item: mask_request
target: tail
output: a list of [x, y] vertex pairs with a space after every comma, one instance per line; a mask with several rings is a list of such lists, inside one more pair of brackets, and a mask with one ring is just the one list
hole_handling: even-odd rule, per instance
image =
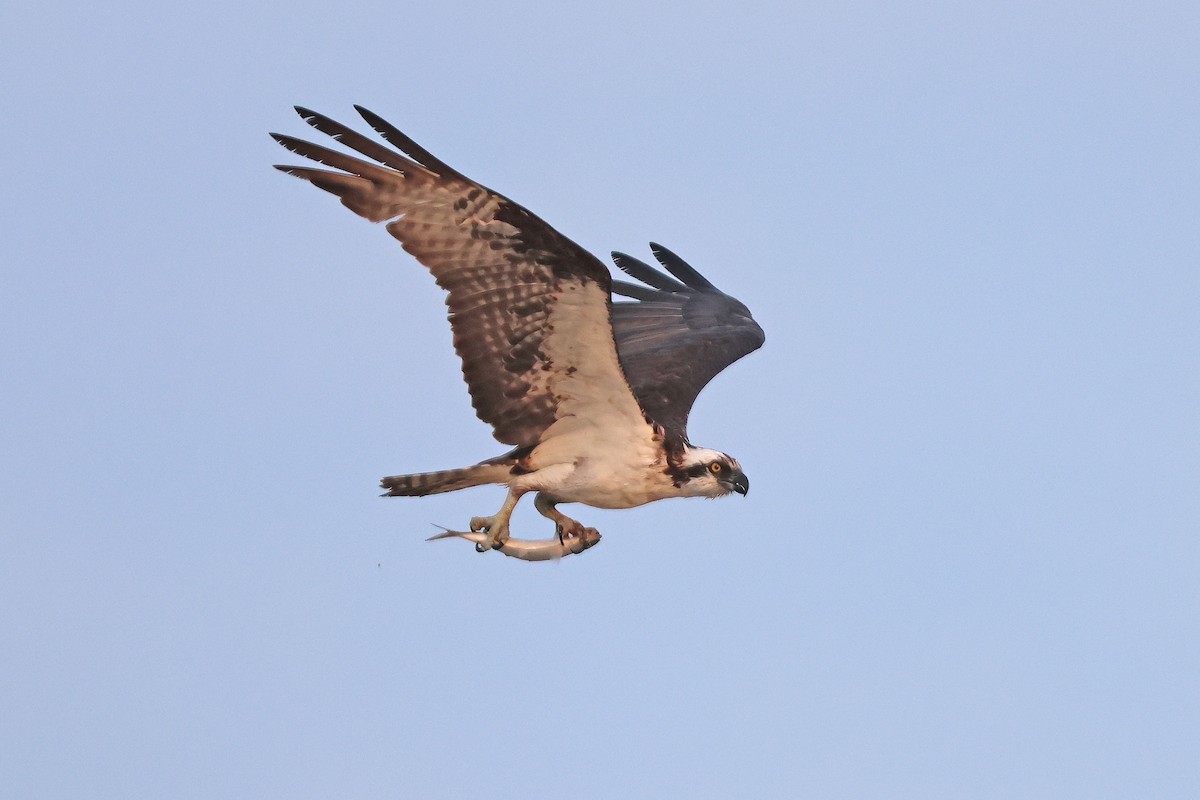
[[485, 463], [470, 467], [434, 472], [384, 477], [381, 481], [381, 487], [387, 490], [384, 496], [422, 496], [453, 491], [485, 484], [507, 483], [512, 474], [510, 464]]

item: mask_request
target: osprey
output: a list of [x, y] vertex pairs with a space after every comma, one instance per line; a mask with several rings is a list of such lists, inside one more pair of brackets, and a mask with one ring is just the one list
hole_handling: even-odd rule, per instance
[[[514, 449], [466, 468], [382, 478], [387, 496], [421, 496], [488, 484], [505, 484], [509, 494], [496, 514], [470, 520], [479, 551], [502, 547], [508, 540], [510, 515], [522, 495], [535, 491], [535, 509], [554, 522], [559, 539], [594, 543], [600, 535], [557, 510], [558, 503], [581, 503], [601, 508], [627, 508], [666, 498], [747, 494], [749, 483], [738, 461], [724, 452], [691, 445], [685, 425], [697, 393], [722, 369], [764, 344], [764, 333], [741, 302], [725, 294], [672, 252], [652, 242], [651, 250], [668, 275], [629, 255], [613, 252], [615, 265], [642, 284], [614, 281], [603, 263], [525, 208], [459, 173], [374, 113], [356, 105], [363, 119], [399, 153], [325, 116], [301, 107], [295, 109], [308, 124], [371, 161], [280, 133], [271, 136], [290, 151], [333, 169], [276, 165], [281, 170], [338, 196], [348, 209], [387, 228], [445, 289], [454, 342], [477, 416], [493, 427], [495, 438]], [[612, 302], [613, 293], [633, 302]]]

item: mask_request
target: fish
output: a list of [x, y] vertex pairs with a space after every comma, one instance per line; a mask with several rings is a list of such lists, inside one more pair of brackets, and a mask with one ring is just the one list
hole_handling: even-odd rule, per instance
[[[542, 561], [557, 560], [568, 555], [581, 553], [599, 542], [602, 536], [595, 528], [583, 528], [583, 534], [565, 533], [561, 539], [557, 537], [544, 540], [527, 540], [510, 538], [501, 545], [493, 548], [507, 556], [527, 561]], [[483, 545], [489, 534], [482, 532], [463, 532], [442, 528], [443, 532], [428, 538], [427, 541], [457, 537], [474, 542], [477, 552], [487, 552]]]

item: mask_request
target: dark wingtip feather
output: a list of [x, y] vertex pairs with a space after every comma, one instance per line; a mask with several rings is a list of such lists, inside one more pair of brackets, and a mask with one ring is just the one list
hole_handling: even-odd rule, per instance
[[296, 152], [297, 146], [305, 143], [304, 141], [289, 135], [272, 132], [270, 135], [275, 141], [289, 151]]
[[[329, 133], [325, 128], [329, 126], [340, 129], [344, 127], [327, 116], [315, 111], [302, 106], [295, 106], [294, 108], [300, 117], [309, 125], [323, 132]], [[330, 133], [331, 137], [337, 138], [336, 134]]]
[[296, 110], [308, 125], [329, 136], [338, 142], [379, 163], [392, 168], [402, 173], [409, 173], [414, 166], [412, 162], [377, 142], [325, 115], [297, 105]]
[[684, 260], [667, 248], [655, 242], [650, 242], [650, 248], [656, 259], [673, 275], [689, 287], [697, 289], [716, 289], [716, 287]]
[[624, 272], [639, 281], [662, 291], [671, 292], [676, 292], [687, 289], [687, 287], [655, 269], [641, 260], [618, 251], [612, 251], [611, 256], [615, 264]]
[[661, 299], [663, 293], [655, 289], [640, 285], [618, 280], [613, 280], [611, 288], [612, 294], [641, 301], [656, 301]]
[[355, 104], [354, 108], [367, 123], [386, 141], [425, 168], [443, 177], [456, 178], [473, 183], [472, 181], [442, 161], [382, 117], [360, 105]]
[[316, 175], [324, 173], [331, 174], [323, 170], [317, 170], [299, 166], [274, 164], [272, 167], [279, 171], [296, 178], [313, 182]]
[[288, 135], [272, 132], [268, 135], [280, 145], [290, 152], [305, 155], [299, 152], [303, 145], [308, 143]]

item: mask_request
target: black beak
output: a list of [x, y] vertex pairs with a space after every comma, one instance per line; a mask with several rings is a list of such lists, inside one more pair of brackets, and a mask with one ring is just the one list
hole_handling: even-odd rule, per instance
[[748, 494], [749, 486], [749, 481], [747, 477], [744, 473], [739, 473], [734, 476], [732, 483], [732, 490], [744, 496]]

